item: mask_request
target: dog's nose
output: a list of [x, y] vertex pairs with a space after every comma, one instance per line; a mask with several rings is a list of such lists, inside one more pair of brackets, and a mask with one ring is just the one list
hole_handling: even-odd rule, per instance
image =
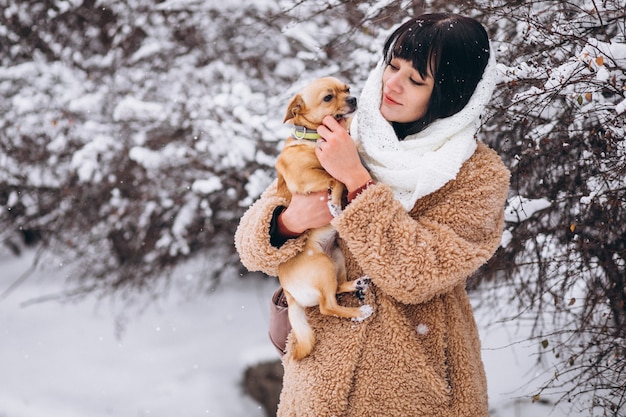
[[352, 107], [356, 108], [357, 104], [357, 98], [353, 96], [349, 96], [346, 100], [347, 104]]

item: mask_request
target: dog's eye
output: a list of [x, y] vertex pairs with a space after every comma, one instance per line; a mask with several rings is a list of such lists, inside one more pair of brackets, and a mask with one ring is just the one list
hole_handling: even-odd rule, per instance
[[324, 102], [329, 102], [333, 99], [333, 95], [329, 94], [330, 95], [326, 95], [323, 99]]

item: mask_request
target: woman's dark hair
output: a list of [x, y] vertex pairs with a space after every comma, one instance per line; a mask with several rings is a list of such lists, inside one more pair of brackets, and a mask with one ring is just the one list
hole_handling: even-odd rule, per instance
[[481, 78], [489, 59], [489, 38], [484, 28], [477, 20], [464, 16], [443, 14], [425, 14], [404, 23], [392, 33], [386, 41], [383, 52], [385, 61], [388, 65], [394, 57], [409, 61], [422, 77], [432, 75], [434, 79], [434, 86], [426, 114], [417, 121], [409, 123], [393, 123], [396, 133], [400, 139], [420, 131], [437, 119], [448, 117], [460, 111], [468, 102]]

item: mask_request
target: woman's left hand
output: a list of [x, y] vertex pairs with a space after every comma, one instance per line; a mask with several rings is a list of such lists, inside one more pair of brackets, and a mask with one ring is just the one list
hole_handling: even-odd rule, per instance
[[326, 116], [323, 120], [323, 124], [318, 127], [317, 131], [323, 138], [318, 140], [318, 145], [316, 149], [316, 154], [323, 168], [332, 176], [344, 184], [345, 184], [349, 192], [354, 190], [360, 187], [372, 178], [362, 163], [355, 143], [345, 128], [345, 121], [339, 122], [331, 116]]

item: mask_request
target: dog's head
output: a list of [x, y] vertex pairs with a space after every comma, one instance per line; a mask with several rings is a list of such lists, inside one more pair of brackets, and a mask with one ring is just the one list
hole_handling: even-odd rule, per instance
[[290, 101], [285, 117], [284, 122], [290, 121], [295, 125], [305, 126], [310, 129], [315, 129], [321, 124], [324, 117], [330, 115], [339, 120], [343, 119], [348, 115], [354, 112], [357, 107], [357, 102], [356, 97], [350, 95], [350, 86], [333, 77], [324, 77], [316, 80], [308, 85]]

